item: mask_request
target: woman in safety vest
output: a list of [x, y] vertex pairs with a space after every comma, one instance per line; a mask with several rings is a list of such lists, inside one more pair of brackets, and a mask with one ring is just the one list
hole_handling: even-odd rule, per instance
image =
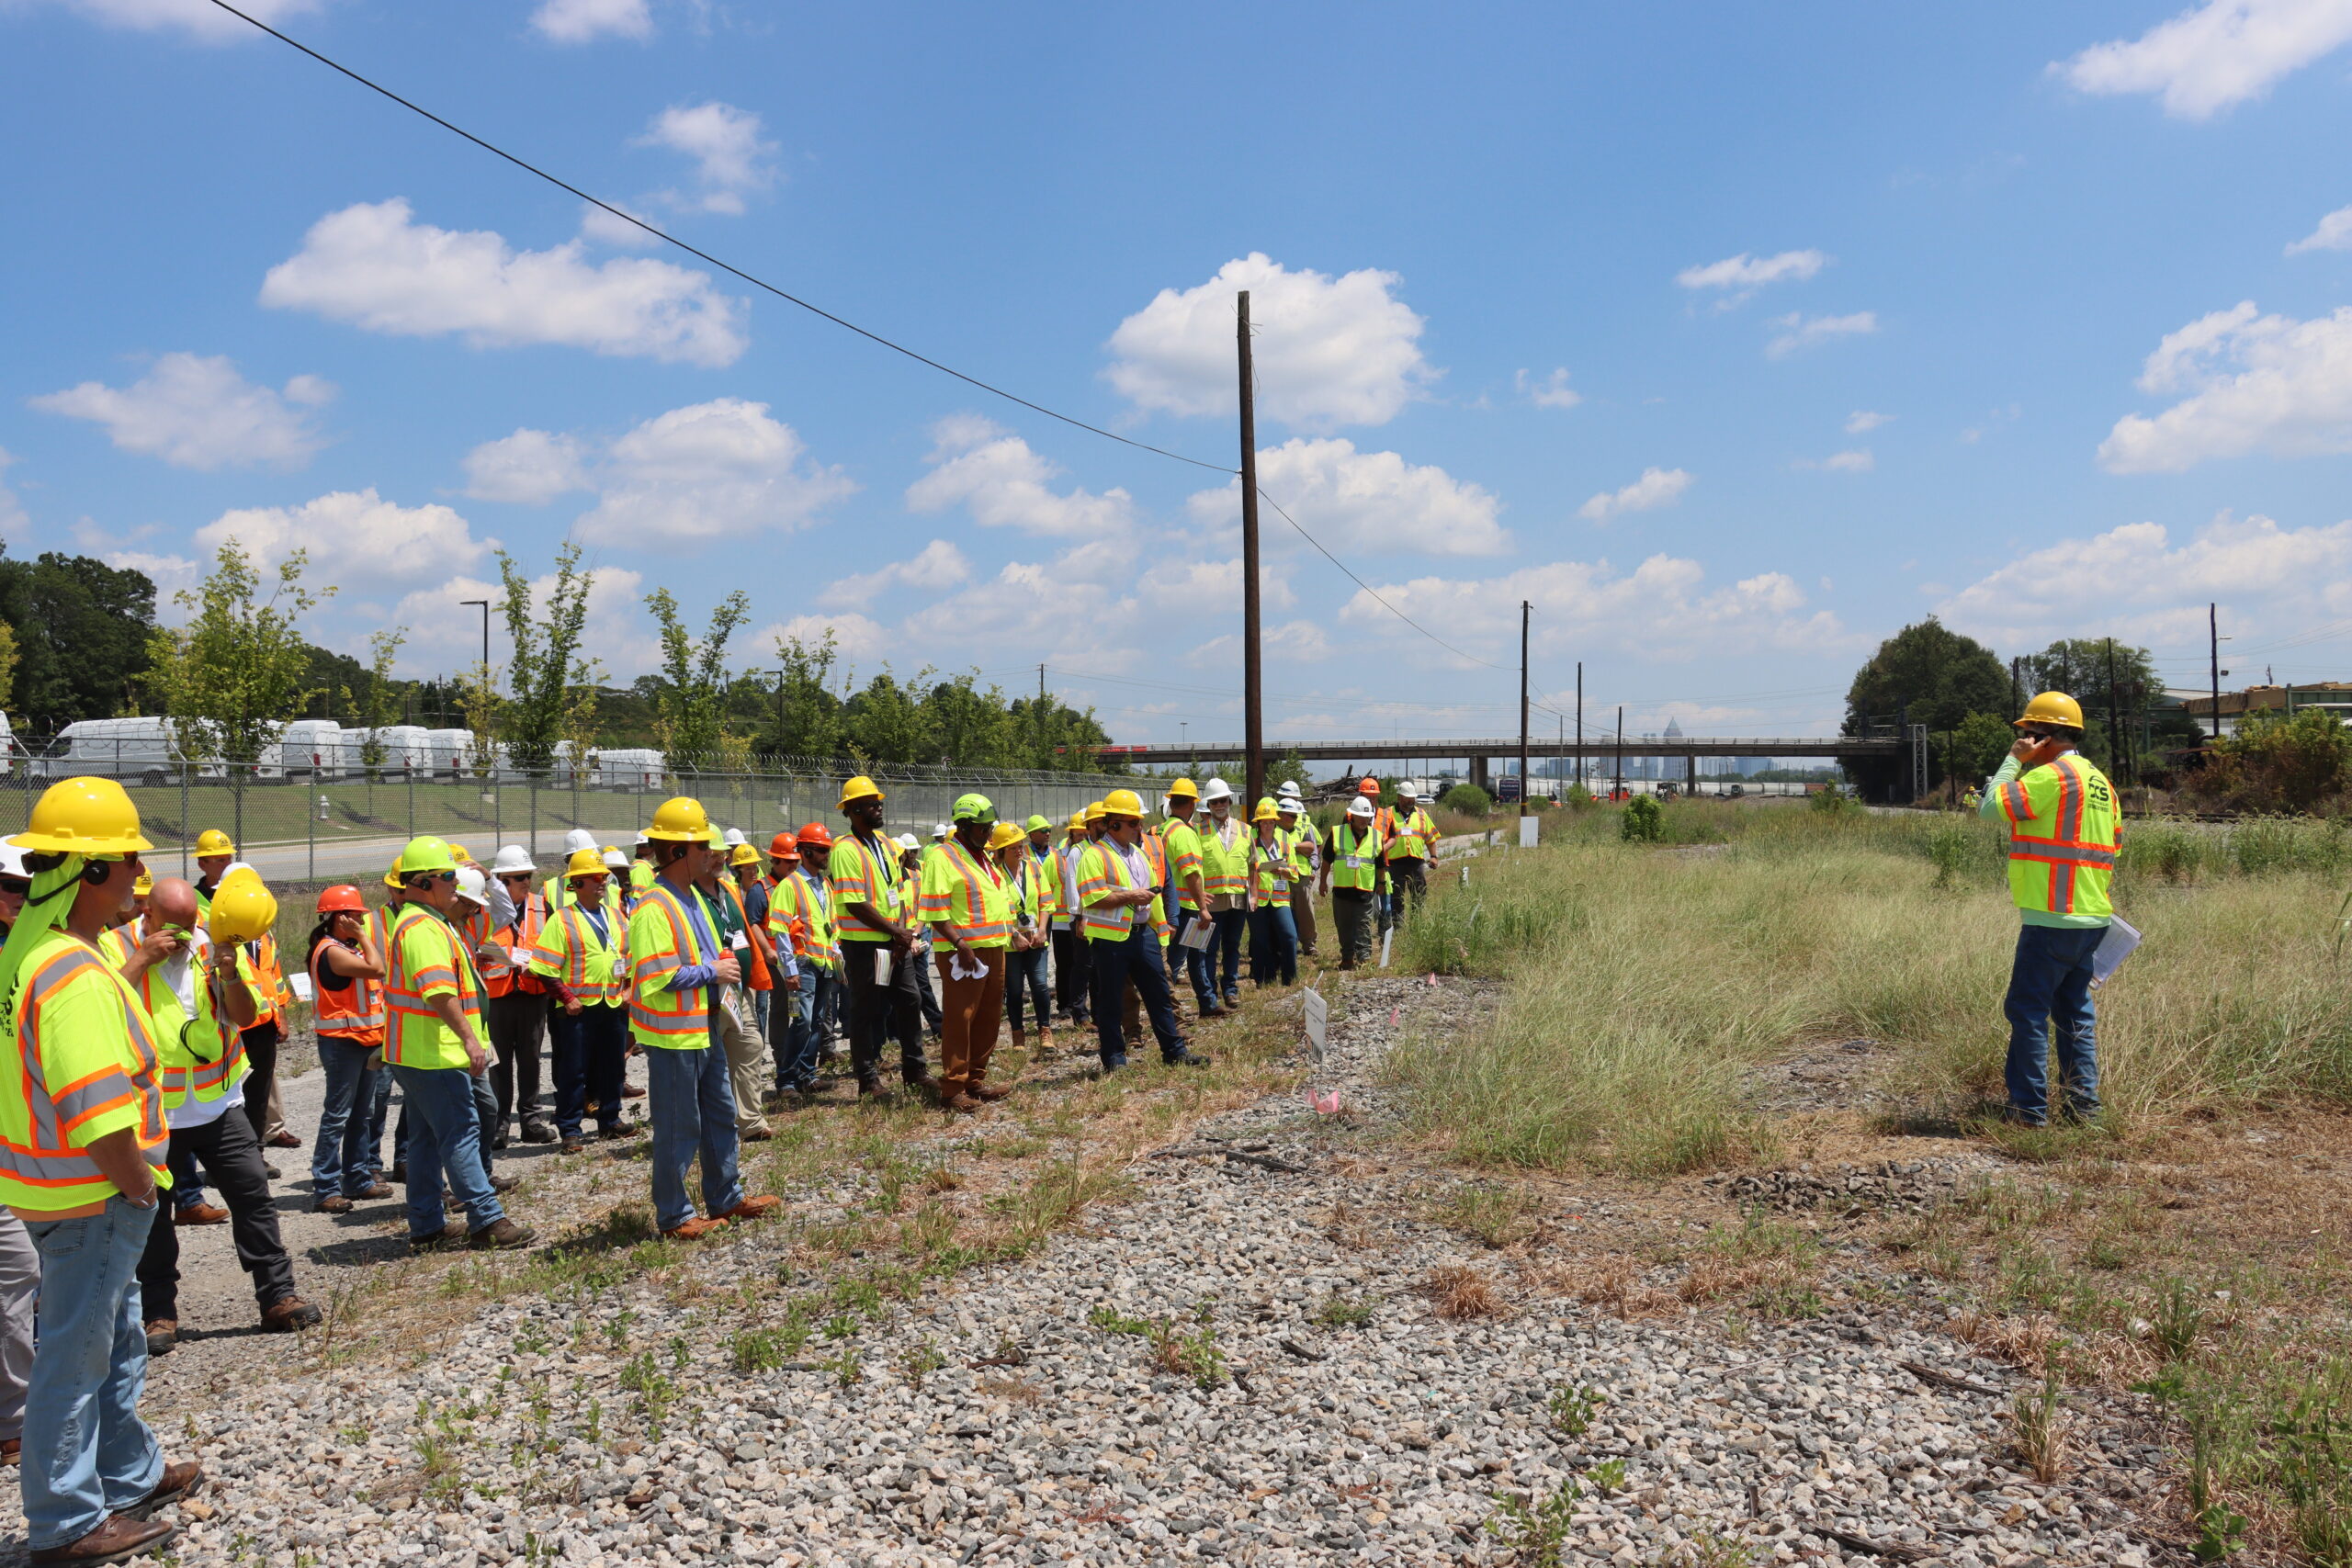
[[1251, 978], [1256, 985], [1294, 985], [1296, 980], [1296, 932], [1290, 907], [1291, 886], [1296, 875], [1293, 846], [1281, 826], [1280, 813], [1272, 798], [1261, 798], [1252, 815], [1253, 836], [1249, 848], [1250, 953]]
[[1057, 896], [1054, 879], [1032, 852], [1026, 835], [1011, 822], [1001, 822], [988, 842], [1012, 891], [1015, 929], [1009, 950], [1005, 991], [1006, 1012], [1016, 1048], [1027, 1047], [1023, 1011], [1024, 988], [1039, 1026], [1038, 1061], [1046, 1059], [1054, 1050], [1046, 967], [1049, 941], [1048, 927]]
[[393, 1190], [375, 1177], [379, 1151], [368, 1146], [368, 1108], [372, 1107], [385, 1035], [386, 1010], [380, 987], [386, 972], [358, 887], [341, 884], [325, 889], [318, 898], [319, 921], [309, 937], [307, 965], [312, 987], [314, 1027], [326, 1089], [311, 1158], [316, 1209], [330, 1213], [350, 1212], [356, 1199], [389, 1199]]

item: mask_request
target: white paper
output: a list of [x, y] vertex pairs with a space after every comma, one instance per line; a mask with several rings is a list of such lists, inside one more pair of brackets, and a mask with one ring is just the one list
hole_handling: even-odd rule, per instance
[[739, 929], [733, 932], [729, 946], [736, 951], [748, 951], [752, 946], [747, 931]]
[[1539, 818], [1532, 814], [1519, 818], [1519, 843], [1521, 848], [1536, 848], [1539, 841]]
[[893, 952], [888, 944], [876, 944], [875, 955], [875, 968], [876, 985], [886, 987], [890, 982], [893, 971]]
[[298, 999], [306, 1003], [313, 1001], [313, 989], [309, 973], [298, 971], [288, 976], [288, 982]]
[[1318, 1063], [1324, 1059], [1327, 1044], [1328, 1022], [1328, 1004], [1318, 990], [1309, 989], [1304, 993], [1303, 1006], [1306, 1031], [1311, 1046], [1311, 1058]]
[[2091, 984], [2095, 988], [2108, 980], [2142, 941], [2141, 933], [2120, 917], [2112, 917], [2105, 936], [2093, 953]]
[[1214, 931], [1214, 922], [1204, 916], [1196, 914], [1180, 939], [1180, 945], [1193, 951], [1202, 951], [1207, 948]]
[[950, 952], [949, 978], [958, 980], [973, 980], [983, 979], [987, 976], [988, 969], [986, 962], [976, 957], [967, 964], [962, 953]]
[[1394, 927], [1383, 933], [1379, 966], [1385, 968], [1389, 966], [1394, 933]]

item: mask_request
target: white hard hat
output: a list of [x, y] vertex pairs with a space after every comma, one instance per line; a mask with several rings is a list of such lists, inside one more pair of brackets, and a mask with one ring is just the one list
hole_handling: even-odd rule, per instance
[[740, 829], [730, 829], [724, 830], [723, 842], [729, 849], [745, 844], [745, 837]]
[[526, 849], [519, 844], [507, 844], [498, 849], [491, 868], [492, 874], [502, 875], [511, 873], [536, 872], [536, 866]]
[[486, 876], [478, 865], [468, 863], [457, 867], [457, 894], [483, 908], [488, 908], [487, 882]]
[[597, 848], [594, 835], [588, 829], [579, 827], [567, 833], [564, 842], [564, 852], [567, 856], [584, 849]]
[[1205, 804], [1220, 800], [1230, 800], [1233, 796], [1232, 786], [1220, 777], [1211, 777], [1202, 790], [1201, 799]]
[[1296, 796], [1286, 795], [1277, 798], [1277, 808], [1279, 813], [1297, 813], [1303, 809], [1302, 803]]
[[615, 848], [604, 856], [604, 863], [612, 869], [625, 871], [628, 869], [630, 863], [628, 857]]
[[1412, 784], [1401, 781], [1396, 787], [1396, 795], [1399, 799], [1418, 799], [1418, 792]]
[[[950, 836], [951, 829], [948, 824], [941, 823], [934, 825], [931, 837], [935, 840], [944, 840]], [[914, 841], [911, 835], [908, 835], [906, 839], [907, 847], [914, 847]]]
[[1351, 802], [1347, 809], [1347, 814], [1352, 817], [1370, 818], [1374, 815], [1374, 808], [1369, 796], [1359, 795]]
[[[896, 841], [899, 848], [902, 851], [916, 850], [921, 847], [920, 842], [912, 833], [902, 833]], [[933, 837], [945, 837], [944, 829]]]
[[1301, 787], [1296, 781], [1285, 781], [1277, 791], [1278, 795], [1296, 798], [1301, 795]]
[[0, 875], [7, 875], [29, 880], [31, 874], [25, 863], [25, 851], [0, 839]]

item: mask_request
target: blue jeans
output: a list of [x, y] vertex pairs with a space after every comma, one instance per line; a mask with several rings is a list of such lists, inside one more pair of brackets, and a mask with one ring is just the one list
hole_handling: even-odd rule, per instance
[[1251, 940], [1251, 979], [1261, 986], [1277, 982], [1285, 986], [1296, 983], [1297, 937], [1293, 911], [1286, 904], [1277, 907], [1262, 906], [1250, 912]]
[[2004, 1076], [2011, 1107], [2034, 1122], [2047, 1119], [2049, 1094], [2047, 1073], [2052, 1021], [2055, 1024], [2058, 1067], [2067, 1112], [2081, 1118], [2094, 1117], [2098, 1110], [2094, 1009], [2090, 994], [2091, 957], [2107, 934], [2106, 928], [2058, 928], [2027, 924], [2020, 927], [2005, 1007], [2011, 1032]]
[[652, 1129], [651, 1189], [659, 1229], [673, 1230], [695, 1215], [685, 1184], [686, 1171], [699, 1154], [704, 1203], [709, 1214], [722, 1214], [744, 1201], [739, 1179], [736, 1112], [725, 1050], [714, 1044], [689, 1049], [650, 1046], [643, 1052], [648, 1066], [648, 1100]]
[[1187, 951], [1189, 973], [1195, 994], [1204, 1006], [1222, 997], [1228, 1000], [1238, 1000], [1242, 944], [1248, 929], [1248, 911], [1239, 908], [1209, 913], [1215, 929], [1205, 948]]
[[586, 1103], [594, 1100], [599, 1129], [609, 1131], [622, 1126], [626, 1055], [629, 1038], [625, 1008], [588, 1003], [574, 1016], [557, 1007], [550, 1011], [551, 1077], [556, 1095], [556, 1121], [560, 1137], [569, 1140], [582, 1137]]
[[367, 1109], [364, 1147], [371, 1178], [382, 1180], [386, 1170], [382, 1157], [383, 1136], [389, 1112], [392, 1077], [389, 1065], [379, 1067], [375, 1073], [370, 1101]]
[[164, 1464], [159, 1442], [138, 1413], [147, 1360], [137, 1269], [153, 1223], [172, 1223], [158, 1208], [141, 1210], [116, 1195], [96, 1216], [51, 1221], [27, 1219], [26, 1227], [40, 1255], [41, 1280], [37, 1313], [37, 1341], [27, 1393], [21, 1467], [28, 1549], [37, 1551], [70, 1544], [103, 1524], [111, 1512], [135, 1505], [157, 1485]]
[[1127, 1055], [1124, 1033], [1124, 995], [1132, 979], [1165, 1060], [1178, 1060], [1184, 1051], [1166, 974], [1161, 944], [1155, 931], [1141, 924], [1121, 941], [1092, 941], [1091, 946], [1094, 1019], [1102, 1064], [1108, 1069], [1124, 1066]]
[[776, 1086], [779, 1092], [813, 1086], [820, 1039], [816, 1024], [820, 988], [831, 983], [809, 968], [801, 970], [802, 989], [796, 993], [776, 992], [774, 1019], [780, 1021], [785, 1038], [774, 1050]]
[[425, 1068], [394, 1066], [390, 1069], [401, 1090], [405, 1105], [404, 1121], [409, 1127], [407, 1193], [410, 1234], [413, 1239], [437, 1236], [446, 1226], [442, 1203], [443, 1176], [464, 1210], [468, 1233], [482, 1230], [503, 1217], [503, 1210], [490, 1185], [484, 1160], [484, 1122], [477, 1107], [476, 1088], [488, 1091], [486, 1077], [477, 1078], [461, 1068]]
[[368, 1125], [375, 1100], [377, 1072], [366, 1065], [375, 1047], [353, 1043], [328, 1034], [318, 1037], [318, 1050], [324, 1080], [324, 1098], [313, 1149], [311, 1171], [315, 1195], [356, 1197], [373, 1180], [374, 1154], [368, 1142]]

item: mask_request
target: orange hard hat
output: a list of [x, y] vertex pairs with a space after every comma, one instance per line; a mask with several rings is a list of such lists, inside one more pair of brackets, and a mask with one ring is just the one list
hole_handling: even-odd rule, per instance
[[1357, 791], [1363, 795], [1377, 795], [1380, 792], [1381, 787], [1376, 778], [1365, 777], [1361, 781]]
[[366, 913], [366, 908], [359, 887], [352, 885], [338, 885], [325, 888], [319, 896], [316, 907], [318, 913], [343, 912]]
[[799, 843], [829, 849], [832, 841], [830, 832], [822, 823], [812, 821], [797, 831], [797, 838]]
[[797, 840], [789, 829], [780, 831], [774, 836], [771, 841], [769, 852], [771, 858], [782, 858], [796, 859], [799, 858]]

